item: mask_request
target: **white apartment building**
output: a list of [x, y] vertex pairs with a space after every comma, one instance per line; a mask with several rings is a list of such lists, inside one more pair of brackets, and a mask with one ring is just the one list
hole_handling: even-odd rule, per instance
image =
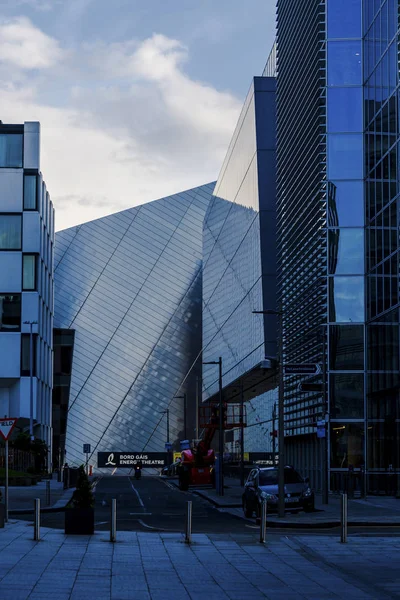
[[[0, 417], [18, 417], [17, 428], [29, 432], [32, 412], [34, 437], [44, 440], [51, 448], [52, 430], [51, 417], [53, 346], [52, 338], [53, 318], [53, 258], [54, 236], [54, 209], [40, 171], [40, 124], [36, 122], [26, 122], [20, 125], [5, 125], [0, 120]], [[30, 373], [30, 332], [32, 326], [33, 348], [32, 393]]]

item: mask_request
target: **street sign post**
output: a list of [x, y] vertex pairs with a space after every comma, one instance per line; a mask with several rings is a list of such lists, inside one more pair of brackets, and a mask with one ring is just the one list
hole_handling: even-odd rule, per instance
[[325, 420], [318, 420], [317, 423], [317, 438], [324, 438], [326, 437], [326, 433]]
[[8, 441], [14, 428], [18, 418], [4, 418], [0, 420], [0, 433], [1, 437], [5, 440], [5, 522], [8, 522], [8, 494], [9, 472], [8, 464], [9, 462]]
[[299, 374], [297, 375], [308, 374], [317, 375], [321, 373], [321, 365], [317, 363], [311, 363], [307, 364], [306, 363], [302, 364], [286, 364], [283, 366], [284, 370], [284, 374], [288, 375], [291, 374]]
[[83, 453], [86, 454], [86, 472], [87, 476], [89, 474], [88, 465], [88, 455], [90, 454], [91, 450], [91, 445], [89, 444], [83, 444]]

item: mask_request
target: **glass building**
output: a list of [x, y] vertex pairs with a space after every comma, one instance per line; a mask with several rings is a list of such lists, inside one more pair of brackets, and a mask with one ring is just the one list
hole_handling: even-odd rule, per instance
[[[274, 364], [276, 360], [276, 318], [271, 315], [256, 315], [252, 311], [276, 308], [275, 137], [275, 79], [271, 77], [255, 77], [247, 96], [218, 179], [204, 222], [203, 245], [203, 362], [212, 362], [222, 358], [223, 389], [224, 399], [229, 402], [254, 401], [248, 406], [249, 424], [268, 420], [277, 394], [266, 394], [267, 390], [276, 387]], [[218, 365], [203, 365], [203, 400], [218, 400]], [[258, 431], [255, 426], [246, 432], [246, 448], [257, 447]], [[239, 442], [231, 431], [225, 437], [227, 444]], [[260, 451], [269, 449], [263, 443]], [[264, 413], [268, 403], [269, 413]], [[226, 446], [232, 451], [234, 446]]]
[[[392, 472], [400, 470], [399, 453], [400, 400], [399, 395], [398, 213], [397, 206], [399, 171], [397, 154], [399, 145], [398, 99], [399, 95], [398, 36], [398, 4], [396, 0], [299, 0], [295, 4], [287, 0], [277, 1], [277, 198], [279, 297], [283, 313], [283, 358], [286, 363], [319, 363], [326, 366], [326, 375], [309, 380], [321, 383], [321, 392], [299, 393], [300, 376], [285, 376], [285, 427], [287, 459], [308, 473], [317, 487], [321, 482], [320, 449], [328, 464], [331, 490], [342, 489], [348, 470], [353, 468], [361, 481], [366, 471], [366, 485], [370, 492], [387, 490]], [[316, 420], [327, 417], [328, 445], [315, 437]]]
[[[52, 432], [51, 402], [53, 378], [52, 372], [53, 356], [52, 332], [53, 322], [53, 270], [54, 210], [40, 168], [40, 123], [27, 121], [23, 124], [3, 124], [0, 120], [0, 412], [1, 416], [18, 417], [17, 428], [45, 442], [51, 450]], [[46, 463], [49, 469], [52, 461], [50, 452]], [[32, 417], [33, 431], [29, 432]]]
[[59, 420], [55, 437], [55, 455], [71, 464], [80, 464], [84, 461], [83, 444], [91, 444], [90, 464], [96, 465], [98, 451], [164, 451], [169, 420], [169, 438], [178, 450], [184, 431], [184, 417], [183, 395], [187, 394], [187, 431], [189, 439], [194, 437], [196, 380], [201, 371], [202, 230], [204, 217], [215, 184], [208, 184], [59, 232], [56, 236], [55, 269], [56, 300], [55, 305], [55, 381], [54, 408]]

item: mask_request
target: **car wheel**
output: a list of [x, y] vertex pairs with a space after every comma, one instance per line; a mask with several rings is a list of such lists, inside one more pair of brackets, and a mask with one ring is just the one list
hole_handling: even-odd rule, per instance
[[254, 510], [250, 509], [247, 503], [246, 499], [244, 499], [243, 502], [243, 508], [244, 514], [246, 518], [251, 518], [253, 515]]

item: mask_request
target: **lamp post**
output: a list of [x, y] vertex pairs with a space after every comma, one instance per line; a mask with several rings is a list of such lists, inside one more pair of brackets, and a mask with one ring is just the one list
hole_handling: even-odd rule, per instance
[[34, 324], [37, 324], [37, 321], [25, 321], [22, 323], [30, 325], [30, 437], [31, 441], [34, 441], [33, 428], [33, 330], [32, 328]]
[[260, 314], [275, 315], [280, 317], [278, 332], [278, 353], [279, 375], [278, 417], [278, 440], [279, 450], [278, 473], [278, 517], [283, 518], [285, 514], [285, 503], [284, 480], [284, 463], [285, 459], [284, 454], [284, 381], [283, 377], [284, 373], [283, 362], [282, 333], [283, 335], [282, 318], [283, 313], [279, 310], [267, 309], [268, 310], [256, 311], [251, 311], [255, 314]]
[[170, 437], [169, 418], [169, 408], [165, 409], [167, 410], [160, 411], [162, 415], [163, 414], [166, 414], [167, 420], [167, 442], [168, 448], [167, 452], [168, 460], [168, 465], [171, 464], [170, 457], [170, 447], [169, 449]]
[[224, 482], [223, 465], [224, 443], [224, 439], [223, 435], [224, 431], [223, 426], [223, 412], [222, 389], [222, 357], [219, 357], [218, 361], [203, 362], [203, 364], [211, 364], [219, 366], [219, 487], [218, 494], [223, 497], [224, 493]]
[[174, 396], [175, 399], [183, 399], [183, 404], [184, 422], [184, 440], [187, 440], [187, 396], [185, 392], [183, 395], [178, 396]]

